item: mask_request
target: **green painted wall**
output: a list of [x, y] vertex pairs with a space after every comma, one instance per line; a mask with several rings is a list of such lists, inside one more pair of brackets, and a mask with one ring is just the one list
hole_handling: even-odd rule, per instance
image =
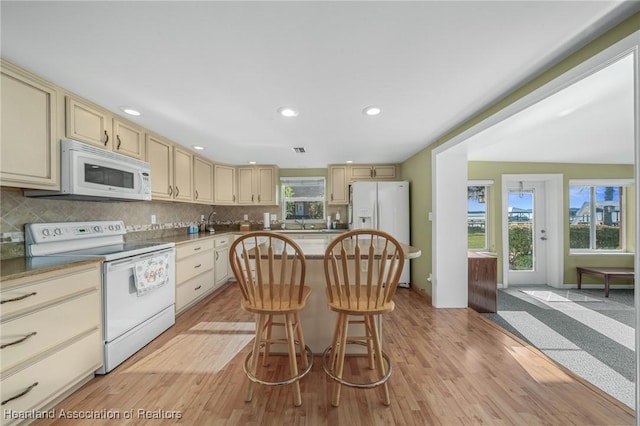
[[431, 243], [432, 227], [427, 218], [428, 213], [431, 209], [431, 193], [432, 189], [431, 168], [431, 153], [433, 149], [483, 121], [518, 100], [536, 90], [605, 49], [640, 29], [640, 13], [636, 13], [628, 19], [550, 68], [494, 104], [488, 107], [478, 114], [435, 141], [425, 141], [429, 146], [414, 155], [401, 164], [401, 178], [411, 182], [411, 238], [412, 244], [422, 250], [422, 256], [411, 261], [412, 283], [431, 295], [431, 286], [426, 277], [432, 272], [432, 254]]
[[[633, 179], [633, 165], [564, 164], [558, 163], [517, 163], [495, 162], [468, 162], [468, 179], [473, 180], [485, 179], [495, 181], [488, 193], [489, 239], [489, 250], [498, 254], [498, 283], [502, 282], [502, 214], [501, 210], [502, 202], [502, 174], [563, 174], [564, 205], [559, 207], [563, 210], [564, 223], [569, 223], [569, 213], [568, 209], [569, 197], [568, 187], [570, 179], [627, 178]], [[567, 226], [563, 232], [564, 250], [564, 282], [569, 284], [576, 283], [575, 266], [620, 266], [633, 267], [633, 255], [569, 255], [569, 230]], [[626, 208], [626, 241], [632, 241], [635, 234], [634, 187], [629, 187], [625, 192], [625, 198], [622, 203]], [[626, 248], [633, 249], [632, 244]]]

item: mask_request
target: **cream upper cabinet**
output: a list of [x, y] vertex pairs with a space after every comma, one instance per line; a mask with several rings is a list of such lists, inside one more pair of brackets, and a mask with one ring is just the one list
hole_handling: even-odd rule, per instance
[[112, 115], [106, 111], [93, 106], [87, 103], [67, 95], [66, 100], [66, 136], [69, 138], [111, 150], [113, 146], [112, 128]]
[[139, 159], [144, 160], [145, 156], [145, 133], [143, 129], [131, 123], [119, 118], [113, 118], [113, 133], [114, 137], [113, 146], [113, 150], [119, 153]]
[[260, 166], [237, 167], [238, 187], [238, 199], [237, 204], [244, 205], [273, 205], [277, 204], [277, 189], [278, 170], [277, 166]]
[[236, 167], [218, 164], [214, 164], [214, 196], [215, 204], [222, 204], [227, 205], [236, 204]]
[[66, 96], [66, 136], [71, 139], [77, 140], [135, 158], [145, 160], [145, 133], [144, 129], [122, 118], [113, 115], [109, 112], [80, 99], [70, 96]]
[[238, 191], [237, 204], [244, 205], [252, 205], [257, 198], [255, 183], [255, 168], [251, 166], [249, 167], [237, 167]]
[[173, 192], [174, 200], [179, 201], [193, 201], [194, 194], [193, 179], [193, 155], [192, 153], [177, 146], [174, 146], [173, 150], [174, 160], [173, 158], [174, 168], [174, 190]]
[[392, 164], [387, 165], [385, 164], [355, 164], [350, 166], [350, 180], [372, 180], [395, 179], [397, 175], [397, 166]]
[[278, 166], [256, 166], [256, 181], [257, 195], [257, 204], [264, 205], [276, 205], [278, 201], [277, 192], [279, 174], [278, 173]]
[[347, 177], [348, 171], [348, 167], [344, 165], [337, 165], [333, 166], [329, 166], [328, 170], [329, 184], [328, 204], [333, 205], [331, 204], [339, 205], [348, 204], [348, 181]]
[[214, 169], [213, 163], [194, 155], [193, 171], [194, 181], [194, 191], [193, 198], [196, 203], [205, 204], [214, 204], [214, 189], [213, 185]]
[[153, 135], [147, 134], [146, 147], [146, 161], [150, 162], [151, 173], [152, 200], [173, 200], [173, 144], [157, 136]]
[[56, 87], [28, 73], [5, 61], [0, 61], [0, 91], [2, 118], [0, 138], [0, 185], [5, 186], [50, 190], [59, 189], [59, 142], [57, 114], [58, 91]]

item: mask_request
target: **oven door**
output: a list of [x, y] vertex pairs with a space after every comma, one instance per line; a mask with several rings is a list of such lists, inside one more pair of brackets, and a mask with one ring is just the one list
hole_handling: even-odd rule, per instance
[[91, 152], [87, 150], [70, 149], [62, 154], [62, 163], [63, 176], [68, 171], [69, 175], [62, 178], [62, 191], [74, 195], [120, 199], [141, 200], [151, 200], [150, 185], [150, 171], [146, 163], [117, 154], [107, 152]]
[[[104, 341], [110, 342], [151, 318], [166, 308], [175, 304], [175, 249], [171, 248], [124, 259], [105, 262], [103, 270], [103, 315]], [[170, 269], [168, 282], [161, 286], [150, 290], [139, 296], [135, 281], [135, 266], [137, 262], [147, 260], [169, 252], [168, 264]]]

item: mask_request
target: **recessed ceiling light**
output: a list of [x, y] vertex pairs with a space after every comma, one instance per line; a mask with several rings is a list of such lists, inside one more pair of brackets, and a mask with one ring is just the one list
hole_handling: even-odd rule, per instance
[[192, 145], [193, 149], [198, 150], [204, 150], [205, 148], [201, 146], [193, 146]]
[[121, 107], [120, 109], [125, 113], [129, 115], [136, 116], [140, 116], [141, 114], [140, 112], [131, 108], [127, 107]]
[[278, 109], [279, 114], [283, 116], [284, 117], [295, 117], [299, 115], [298, 111], [293, 109], [289, 107], [282, 107]]
[[353, 161], [351, 160], [347, 160], [346, 163], [349, 164], [353, 163]]
[[253, 164], [252, 165], [256, 164], [256, 161], [249, 161], [249, 164]]
[[369, 116], [373, 116], [377, 115], [381, 113], [381, 109], [377, 106], [369, 106], [365, 108], [364, 107], [363, 112], [364, 114]]

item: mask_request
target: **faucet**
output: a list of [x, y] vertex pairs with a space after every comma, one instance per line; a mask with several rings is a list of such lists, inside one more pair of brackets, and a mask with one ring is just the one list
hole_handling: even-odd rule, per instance
[[215, 210], [214, 212], [213, 210], [209, 215], [207, 219], [207, 221], [206, 230], [209, 232], [215, 232], [215, 230], [214, 228], [211, 224], [211, 216], [216, 214]]
[[295, 223], [300, 225], [302, 230], [306, 229], [305, 228], [305, 226], [304, 217], [301, 217], [301, 220], [299, 220], [295, 219]]

